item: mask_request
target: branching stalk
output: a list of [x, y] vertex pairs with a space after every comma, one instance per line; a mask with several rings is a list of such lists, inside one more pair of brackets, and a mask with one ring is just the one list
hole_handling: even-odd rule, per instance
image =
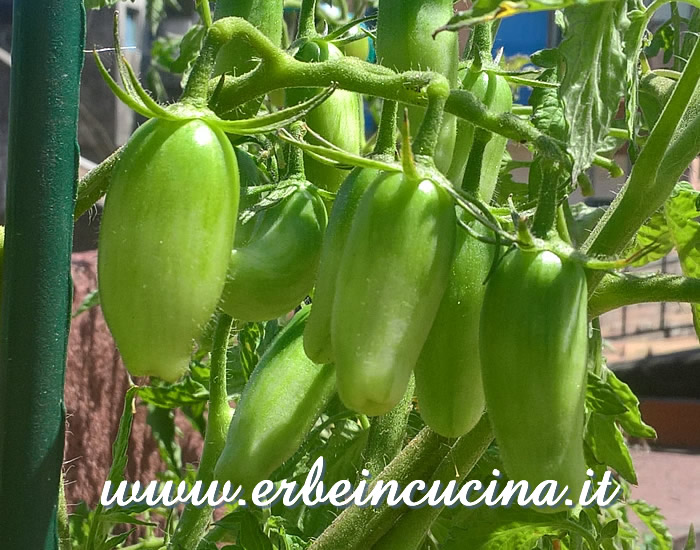
[[[226, 354], [233, 318], [221, 312], [218, 320], [211, 354], [210, 369], [209, 405], [205, 438], [201, 459], [196, 479], [201, 482], [204, 488], [208, 487], [214, 479], [214, 467], [225, 445], [227, 432], [231, 417], [231, 411], [228, 401], [226, 373]], [[213, 510], [207, 506], [196, 508], [190, 502], [184, 510], [176, 531], [169, 546], [169, 550], [195, 550], [208, 528], [212, 518]]]

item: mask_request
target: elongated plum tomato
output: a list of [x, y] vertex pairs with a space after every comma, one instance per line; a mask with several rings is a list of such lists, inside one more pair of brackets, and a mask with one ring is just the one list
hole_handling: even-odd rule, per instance
[[448, 194], [431, 180], [410, 178], [402, 174], [380, 174], [360, 199], [344, 249], [338, 270], [331, 319], [331, 345], [337, 371], [337, 385], [340, 398], [347, 407], [368, 415], [384, 415], [397, 404], [405, 393], [411, 374], [430, 331], [448, 282], [454, 247], [456, 224], [454, 206]]
[[137, 376], [155, 376], [173, 382], [187, 370], [193, 341], [213, 313], [223, 287], [236, 223], [239, 192], [239, 178], [235, 152], [222, 131], [201, 120], [171, 121], [152, 119], [139, 128], [126, 145], [115, 168], [111, 185], [107, 194], [99, 240], [98, 268], [100, 297], [104, 315], [129, 372]]
[[229, 481], [249, 491], [261, 480], [268, 479], [272, 473], [296, 452], [335, 393], [335, 370], [333, 365], [317, 365], [307, 358], [303, 349], [302, 336], [309, 307], [299, 311], [285, 328], [280, 332], [261, 358], [244, 389], [229, 428], [225, 447], [216, 464], [215, 475], [220, 482]]
[[[586, 278], [583, 267], [569, 260], [563, 260], [551, 252], [526, 251], [517, 249], [506, 257], [488, 282], [483, 302], [480, 330], [480, 348], [482, 376], [487, 408], [506, 472], [514, 481], [525, 480], [532, 486], [551, 479], [569, 487], [569, 499], [577, 500], [586, 475], [583, 444], [584, 410], [587, 352]], [[542, 508], [547, 512], [558, 511], [552, 508]]]
[[[244, 232], [245, 239], [237, 239], [231, 252], [226, 282], [221, 299], [221, 308], [234, 318], [249, 321], [269, 320], [283, 315], [296, 307], [310, 293], [317, 272], [323, 236], [327, 223], [326, 208], [315, 186], [304, 180], [295, 178], [281, 182], [280, 187], [291, 191], [271, 206], [256, 212], [252, 219], [238, 226], [239, 230]], [[265, 199], [271, 201], [272, 195]]]

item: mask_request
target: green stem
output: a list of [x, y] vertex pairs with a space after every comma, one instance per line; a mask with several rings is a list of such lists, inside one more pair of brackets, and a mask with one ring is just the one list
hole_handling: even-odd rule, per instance
[[93, 206], [106, 192], [111, 182], [112, 172], [121, 152], [121, 147], [96, 167], [86, 174], [78, 183], [77, 196], [74, 212], [74, 219], [76, 220]]
[[480, 189], [481, 175], [481, 170], [485, 148], [492, 134], [480, 128], [475, 130], [474, 141], [471, 148], [462, 180], [462, 189], [473, 196], [478, 198]]
[[[435, 473], [430, 479], [428, 487], [435, 481], [440, 481], [444, 485], [453, 480], [464, 480], [493, 441], [493, 433], [488, 419], [485, 414], [474, 428], [467, 434], [459, 438], [455, 444], [445, 457]], [[439, 507], [424, 506], [424, 507], [407, 511], [395, 524], [389, 532], [374, 546], [372, 550], [418, 550], [434, 522], [445, 508]]]
[[[697, 44], [661, 116], [654, 127], [631, 172], [629, 178], [583, 246], [582, 251], [588, 255], [599, 256], [609, 256], [619, 253], [633, 237], [641, 225], [662, 205], [689, 164], [700, 152], [700, 142], [698, 128], [700, 124], [700, 111], [696, 108], [689, 110], [687, 120], [680, 124], [689, 105], [700, 99], [695, 92], [700, 80], [700, 48]], [[590, 270], [588, 275], [589, 293], [593, 292], [604, 275], [601, 271]]]
[[65, 495], [65, 484], [63, 472], [61, 472], [58, 497], [57, 526], [59, 550], [70, 550], [72, 546], [71, 542], [70, 525]]
[[[309, 550], [365, 550], [372, 547], [390, 528], [402, 513], [400, 508], [390, 508], [386, 503], [378, 507], [371, 506], [360, 508], [353, 506], [344, 510], [322, 534], [311, 545]], [[450, 449], [449, 441], [428, 428], [424, 428], [381, 473], [378, 479], [395, 480], [402, 486], [415, 479], [424, 479], [432, 474]]]
[[446, 80], [437, 80], [430, 83], [429, 88], [430, 88], [427, 108], [412, 147], [413, 153], [418, 157], [427, 157], [432, 158], [438, 143], [445, 105], [446, 100], [449, 94], [449, 86]]
[[200, 15], [205, 28], [209, 29], [212, 25], [212, 17], [209, 4], [209, 0], [200, 0], [199, 5]]
[[[219, 28], [228, 38], [247, 41], [255, 50], [263, 61], [259, 68], [239, 77], [227, 76], [220, 92], [218, 113], [232, 112], [238, 105], [277, 89], [292, 87], [327, 87], [335, 84], [342, 89], [413, 105], [426, 106], [431, 82], [445, 78], [435, 73], [412, 71], [397, 74], [389, 68], [365, 62], [355, 58], [338, 58], [316, 63], [300, 62], [279, 49], [254, 27], [245, 21], [234, 18], [224, 18], [215, 23], [211, 29]], [[445, 110], [488, 130], [521, 143], [531, 142], [542, 154], [566, 161], [566, 155], [561, 144], [541, 132], [531, 124], [510, 113], [493, 113], [472, 93], [466, 90], [452, 90], [445, 106]], [[213, 90], [218, 83], [218, 79], [209, 83]]]
[[491, 26], [490, 21], [486, 23], [480, 23], [474, 26], [471, 32], [473, 36], [470, 57], [483, 65], [485, 63], [491, 60], [492, 37], [491, 30]]
[[547, 238], [554, 226], [556, 220], [558, 177], [558, 171], [556, 166], [546, 159], [539, 158], [541, 179], [539, 183], [539, 193], [538, 202], [533, 221], [532, 230], [533, 234], [539, 238]]
[[297, 38], [312, 38], [317, 35], [315, 24], [316, 0], [302, 0], [298, 24]]
[[374, 418], [371, 423], [368, 442], [364, 454], [364, 467], [369, 471], [373, 478], [383, 470], [387, 464], [397, 456], [403, 446], [409, 415], [413, 406], [413, 398], [415, 386], [415, 379], [412, 375], [408, 387], [401, 401], [387, 414]]
[[[231, 411], [228, 401], [226, 370], [226, 355], [233, 318], [221, 312], [216, 327], [210, 363], [210, 374], [209, 403], [206, 432], [201, 459], [196, 479], [201, 481], [204, 490], [214, 481], [214, 467], [225, 445], [227, 432], [231, 417]], [[212, 518], [213, 510], [207, 506], [197, 508], [190, 503], [185, 507], [176, 531], [169, 546], [169, 550], [195, 550], [208, 528]]]
[[384, 100], [382, 107], [382, 111], [373, 154], [375, 156], [381, 157], [394, 158], [396, 150], [396, 141], [397, 137], [396, 124], [398, 108], [397, 102], [388, 100]]
[[[287, 163], [285, 179], [291, 179], [292, 178], [305, 180], [304, 155], [301, 149], [291, 144], [288, 144], [286, 159]], [[296, 122], [290, 126], [290, 133], [298, 140], [302, 140], [305, 134], [304, 124], [300, 122]]]
[[608, 274], [603, 278], [589, 299], [588, 313], [590, 318], [598, 317], [604, 313], [624, 306], [648, 302], [682, 302], [700, 304], [700, 279], [674, 275], [666, 275], [660, 274], [648, 276], [636, 276], [631, 274], [613, 275]]

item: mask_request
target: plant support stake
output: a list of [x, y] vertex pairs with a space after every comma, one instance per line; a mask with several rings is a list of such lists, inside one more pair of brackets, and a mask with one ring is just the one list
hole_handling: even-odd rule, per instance
[[10, 96], [6, 239], [0, 324], [0, 494], [0, 548], [46, 550], [58, 548], [57, 505], [64, 444], [64, 374], [71, 303], [70, 257], [72, 244], [74, 198], [78, 167], [77, 131], [80, 75], [83, 59], [85, 17], [82, 2], [59, 0], [15, 0], [13, 8], [13, 39]]

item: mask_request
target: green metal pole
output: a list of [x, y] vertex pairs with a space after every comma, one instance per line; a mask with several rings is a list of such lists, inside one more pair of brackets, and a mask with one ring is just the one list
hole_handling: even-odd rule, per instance
[[73, 208], [78, 166], [77, 129], [80, 73], [82, 68], [85, 25], [84, 9], [81, 0], [15, 0], [13, 10], [12, 65], [11, 69], [6, 231], [0, 328], [0, 548], [35, 550], [57, 549], [57, 503], [64, 442], [64, 422], [63, 389], [71, 297], [70, 260], [73, 224]]

